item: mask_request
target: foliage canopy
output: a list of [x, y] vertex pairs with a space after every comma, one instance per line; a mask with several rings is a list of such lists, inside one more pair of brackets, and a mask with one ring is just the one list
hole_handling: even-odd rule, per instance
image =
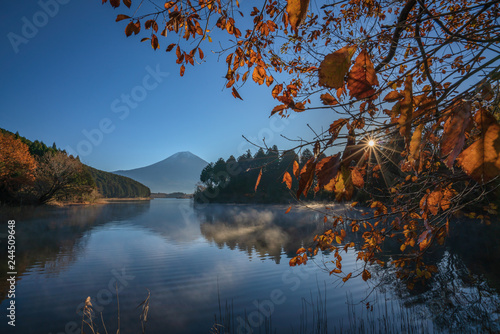
[[[413, 281], [428, 278], [434, 269], [423, 262], [423, 253], [435, 242], [442, 243], [448, 233], [450, 217], [468, 206], [480, 203], [487, 212], [476, 215], [488, 223], [488, 213], [496, 216], [496, 205], [483, 199], [499, 186], [500, 163], [499, 88], [500, 71], [499, 0], [402, 0], [341, 0], [337, 1], [267, 0], [256, 2], [256, 7], [236, 0], [172, 0], [155, 4], [148, 9], [142, 0], [132, 15], [119, 14], [115, 21], [128, 21], [125, 30], [127, 36], [142, 33], [146, 35], [141, 41], [148, 41], [156, 51], [167, 40], [166, 51], [175, 51], [181, 77], [188, 66], [204, 60], [204, 49], [217, 36], [222, 42], [219, 52], [226, 55], [226, 86], [236, 98], [242, 98], [237, 89], [248, 81], [267, 86], [278, 103], [270, 114], [286, 117], [291, 113], [323, 108], [333, 109], [336, 118], [328, 121], [326, 130], [300, 146], [313, 145], [315, 154], [300, 168], [294, 168], [293, 173], [283, 171], [283, 180], [290, 189], [292, 176], [298, 179], [297, 199], [315, 184], [315, 191], [325, 189], [333, 192], [336, 200], [351, 200], [355, 188], [365, 188], [367, 183], [381, 184], [368, 203], [373, 210], [362, 220], [329, 212], [325, 217], [334, 224], [324, 235], [316, 236], [314, 247], [299, 250], [291, 265], [304, 263], [319, 250], [329, 249], [341, 260], [339, 253], [354, 246], [344, 240], [346, 229], [363, 232], [364, 245], [358, 255], [367, 265], [380, 261], [381, 245], [390, 238], [401, 243], [401, 254], [393, 257], [391, 262], [399, 269], [399, 276]], [[340, 275], [346, 282], [354, 273], [344, 273], [338, 260], [331, 274]], [[367, 281], [371, 276], [366, 265], [358, 274]], [[121, 0], [113, 0], [109, 4], [118, 8]], [[130, 8], [131, 0], [122, 2]]]

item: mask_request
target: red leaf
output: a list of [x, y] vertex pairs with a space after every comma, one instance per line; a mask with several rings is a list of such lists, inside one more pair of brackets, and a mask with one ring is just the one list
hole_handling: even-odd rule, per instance
[[110, 0], [110, 3], [112, 7], [116, 8], [120, 6], [120, 0]]
[[308, 192], [313, 182], [316, 163], [314, 158], [310, 158], [302, 168], [301, 173], [300, 171], [299, 187], [297, 193], [297, 198], [299, 198], [301, 193], [305, 196], [307, 196], [307, 192]]
[[461, 101], [454, 105], [450, 116], [445, 123], [441, 143], [441, 158], [445, 160], [445, 164], [451, 169], [455, 160], [462, 150], [465, 143], [465, 131], [469, 125], [471, 117], [471, 102], [465, 102]]
[[127, 6], [129, 9], [131, 6], [131, 0], [123, 0], [123, 4]]
[[335, 179], [337, 175], [340, 165], [339, 161], [340, 153], [332, 156], [324, 158], [317, 164], [316, 168], [316, 172], [318, 179], [318, 183], [317, 190], [324, 189], [328, 191], [334, 191]]
[[182, 77], [184, 74], [185, 70], [185, 66], [183, 64], [180, 68], [180, 76]]
[[125, 31], [125, 33], [127, 37], [131, 36], [135, 29], [135, 25], [132, 21], [126, 26]]
[[127, 15], [121, 14], [119, 14], [116, 19], [115, 22], [118, 22], [122, 20], [128, 19], [131, 18]]
[[365, 50], [362, 50], [360, 54], [357, 57], [354, 65], [349, 73], [347, 81], [347, 87], [350, 92], [350, 96], [359, 99], [373, 98], [376, 91], [372, 86], [378, 86], [379, 84], [373, 64], [370, 59], [369, 53]]
[[154, 34], [153, 33], [151, 40], [151, 44], [153, 49], [155, 50], [159, 48], [159, 45], [157, 36]]
[[233, 86], [232, 88], [232, 95], [236, 98], [240, 98], [238, 99], [243, 100], [237, 91]]

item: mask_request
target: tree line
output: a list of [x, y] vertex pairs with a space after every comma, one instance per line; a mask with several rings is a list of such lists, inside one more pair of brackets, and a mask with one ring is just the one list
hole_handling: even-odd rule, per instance
[[0, 128], [0, 203], [15, 204], [44, 204], [52, 201], [65, 202], [84, 202], [93, 201], [99, 197], [149, 197], [149, 188], [128, 178], [97, 170], [87, 166], [80, 162], [79, 158], [69, 155], [63, 150], [58, 149], [55, 143], [50, 147], [38, 140], [31, 141], [26, 138]]
[[[285, 173], [293, 173], [294, 168], [301, 168], [315, 155], [307, 148], [297, 154], [294, 150], [280, 152], [279, 148], [275, 145], [267, 149], [261, 148], [253, 155], [249, 150], [237, 158], [232, 155], [228, 159], [221, 158], [207, 165], [202, 171], [200, 177], [200, 182], [197, 186], [194, 196], [195, 201], [199, 203], [289, 203], [295, 201], [296, 197], [287, 187], [283, 179]], [[313, 186], [309, 191], [307, 200], [321, 201], [331, 200], [334, 194], [324, 190], [314, 193]], [[298, 181], [292, 181], [294, 189], [298, 187]], [[306, 197], [298, 197], [302, 200], [306, 200]]]

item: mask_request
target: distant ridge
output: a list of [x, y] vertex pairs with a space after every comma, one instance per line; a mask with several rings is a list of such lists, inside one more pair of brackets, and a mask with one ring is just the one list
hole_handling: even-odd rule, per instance
[[165, 159], [156, 163], [144, 167], [128, 170], [122, 170], [114, 171], [113, 173], [131, 178], [149, 187], [151, 192], [174, 193], [172, 192], [194, 193], [195, 186], [199, 179], [201, 172], [208, 162], [188, 151], [176, 153]]

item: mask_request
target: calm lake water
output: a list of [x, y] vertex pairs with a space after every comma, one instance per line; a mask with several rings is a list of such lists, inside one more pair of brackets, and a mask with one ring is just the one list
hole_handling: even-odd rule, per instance
[[[500, 252], [494, 228], [465, 235], [459, 232], [446, 246], [436, 250], [427, 261], [436, 263], [441, 269], [427, 289], [409, 292], [391, 276], [388, 270], [373, 268], [374, 279], [369, 284], [358, 278], [343, 284], [329, 276], [323, 266], [329, 259], [328, 254], [321, 254], [305, 266], [290, 268], [288, 262], [298, 248], [309, 243], [314, 235], [324, 230], [322, 214], [306, 209], [295, 209], [285, 215], [286, 206], [213, 205], [194, 209], [190, 200], [157, 199], [148, 201], [61, 208], [31, 208], [3, 209], [0, 236], [0, 247], [6, 248], [7, 219], [16, 219], [16, 327], [9, 326], [5, 314], [9, 305], [6, 250], [1, 250], [0, 285], [2, 293], [0, 333], [80, 333], [82, 304], [89, 295], [98, 316], [96, 320], [100, 333], [104, 332], [100, 317], [101, 311], [108, 333], [116, 333], [118, 320], [116, 288], [118, 288], [121, 333], [141, 333], [140, 304], [151, 292], [146, 333], [209, 333], [215, 323], [229, 327], [233, 333], [264, 333], [267, 326], [279, 333], [368, 332], [370, 328], [386, 332], [388, 328], [397, 333], [410, 324], [418, 328], [418, 333], [446, 331], [469, 332], [484, 332], [486, 327], [497, 329], [500, 304], [498, 296]], [[363, 263], [356, 263], [354, 251], [343, 255], [343, 269], [347, 272], [360, 267]], [[484, 241], [490, 239], [493, 246], [485, 247]], [[366, 308], [366, 301], [374, 308]], [[476, 239], [483, 244], [475, 246]]]

